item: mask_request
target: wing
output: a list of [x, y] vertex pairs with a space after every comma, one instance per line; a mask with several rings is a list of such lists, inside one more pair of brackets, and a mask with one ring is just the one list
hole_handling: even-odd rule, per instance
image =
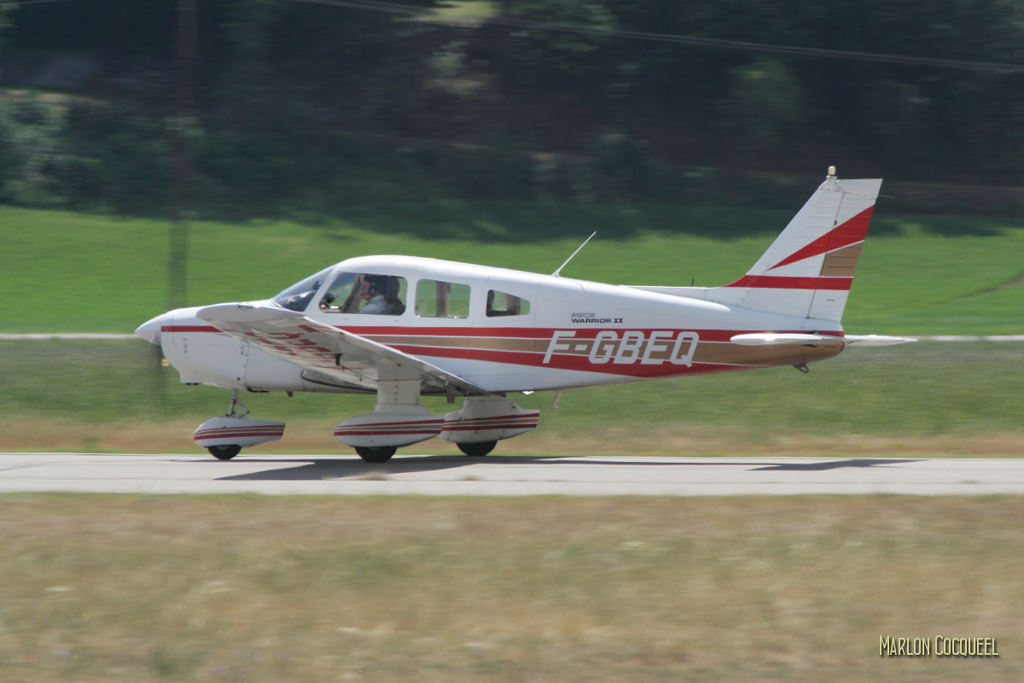
[[269, 354], [300, 366], [311, 381], [328, 381], [375, 391], [379, 381], [421, 380], [423, 393], [442, 393], [466, 395], [480, 395], [490, 393], [468, 381], [432, 364], [359, 335], [313, 320], [303, 314], [263, 303], [231, 303], [205, 307], [196, 312], [198, 316], [226, 334], [236, 337]]

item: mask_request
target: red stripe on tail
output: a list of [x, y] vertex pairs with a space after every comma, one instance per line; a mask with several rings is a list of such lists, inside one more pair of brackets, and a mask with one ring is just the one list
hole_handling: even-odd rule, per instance
[[773, 266], [769, 270], [825, 253], [865, 240], [868, 228], [873, 212], [874, 206], [871, 206], [789, 256]]

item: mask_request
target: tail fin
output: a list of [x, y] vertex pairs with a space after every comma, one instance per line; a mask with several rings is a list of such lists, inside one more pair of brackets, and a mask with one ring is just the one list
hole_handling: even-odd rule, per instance
[[706, 299], [772, 312], [838, 322], [841, 318], [882, 180], [876, 179], [838, 180], [830, 167], [830, 174], [767, 250], [742, 278], [726, 286], [707, 290]]

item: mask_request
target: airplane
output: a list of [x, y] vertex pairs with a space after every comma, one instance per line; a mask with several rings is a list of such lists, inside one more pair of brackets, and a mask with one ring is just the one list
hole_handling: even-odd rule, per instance
[[[725, 371], [791, 365], [806, 372], [808, 363], [833, 357], [849, 345], [876, 346], [916, 341], [901, 337], [845, 334], [840, 323], [882, 179], [839, 180], [831, 166], [826, 178], [755, 264], [740, 279], [719, 287], [635, 285], [612, 285], [561, 276], [579, 248], [551, 275], [429, 258], [391, 255], [351, 257], [301, 280], [270, 299], [174, 309], [143, 323], [135, 334], [161, 347], [165, 359], [179, 371], [181, 383], [213, 385], [231, 390], [228, 414], [205, 421], [194, 431], [193, 440], [220, 460], [230, 460], [244, 448], [281, 439], [284, 422], [252, 419], [238, 399], [239, 391], [338, 392], [376, 394], [374, 411], [344, 420], [334, 430], [335, 438], [370, 463], [387, 462], [398, 449], [436, 436], [453, 443], [467, 456], [486, 456], [500, 441], [526, 433], [538, 426], [539, 411], [519, 407], [508, 395]], [[461, 397], [461, 409], [436, 416], [420, 404], [420, 396], [446, 396], [450, 404]]]

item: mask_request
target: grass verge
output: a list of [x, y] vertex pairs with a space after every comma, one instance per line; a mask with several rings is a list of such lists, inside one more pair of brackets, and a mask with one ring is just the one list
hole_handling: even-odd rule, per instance
[[[1024, 362], [1024, 344], [991, 342], [955, 343], [920, 342], [910, 346], [848, 350], [836, 358], [813, 366], [809, 375], [782, 368], [583, 389], [564, 393], [557, 409], [552, 409], [550, 392], [514, 397], [518, 404], [543, 410], [539, 430], [501, 444], [501, 452], [557, 453], [600, 452], [667, 454], [762, 453], [863, 454], [879, 448], [890, 454], [1022, 455], [1020, 415], [1024, 412], [1024, 376], [1011, 370]], [[0, 450], [192, 451], [191, 434], [196, 425], [227, 410], [228, 391], [180, 385], [175, 370], [160, 367], [156, 348], [141, 341], [78, 341], [0, 342]], [[288, 421], [286, 438], [259, 451], [350, 452], [332, 439], [332, 427], [343, 419], [371, 411], [374, 399], [368, 396], [259, 394], [243, 396], [254, 417]], [[434, 440], [415, 447], [418, 452], [453, 452], [450, 444]], [[424, 404], [436, 415], [455, 409], [442, 399], [424, 399]]]

